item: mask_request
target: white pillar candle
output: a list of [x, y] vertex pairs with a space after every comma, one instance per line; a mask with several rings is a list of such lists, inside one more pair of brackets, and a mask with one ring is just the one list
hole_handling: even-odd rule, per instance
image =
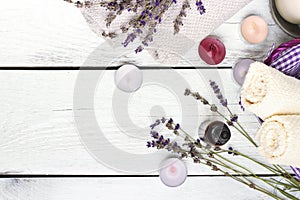
[[275, 4], [278, 11], [281, 16], [287, 21], [293, 24], [297, 24], [300, 25], [300, 0], [275, 0]]
[[241, 29], [241, 31], [242, 35], [246, 41], [253, 44], [257, 44], [263, 42], [266, 38], [268, 34], [268, 26], [264, 19], [258, 16], [253, 15], [248, 17], [242, 22]]
[[141, 70], [135, 66], [130, 64], [127, 64], [122, 66], [116, 71], [115, 76], [115, 83], [117, 87], [121, 90], [125, 92], [133, 92], [137, 90], [141, 87], [143, 80], [143, 75]]
[[179, 186], [185, 182], [187, 175], [187, 169], [183, 161], [182, 161], [177, 158], [170, 158], [166, 160], [161, 164], [162, 167], [159, 172], [161, 181], [167, 186], [171, 187], [175, 187]]

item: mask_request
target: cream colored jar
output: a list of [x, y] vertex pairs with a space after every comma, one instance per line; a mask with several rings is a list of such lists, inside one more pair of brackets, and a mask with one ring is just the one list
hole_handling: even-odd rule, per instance
[[300, 0], [275, 0], [275, 4], [278, 11], [283, 18], [287, 21], [293, 24], [299, 24], [300, 26]]

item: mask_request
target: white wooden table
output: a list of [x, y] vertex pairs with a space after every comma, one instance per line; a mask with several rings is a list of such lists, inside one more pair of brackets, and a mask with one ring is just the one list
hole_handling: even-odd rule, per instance
[[[161, 183], [156, 172], [142, 173], [122, 172], [95, 160], [83, 144], [77, 131], [74, 116], [73, 94], [77, 78], [80, 72], [76, 67], [101, 67], [109, 65], [116, 66], [124, 62], [132, 62], [145, 68], [151, 66], [152, 68], [143, 70], [144, 75], [162, 77], [170, 73], [176, 73], [195, 90], [199, 90], [204, 95], [210, 96], [205, 79], [218, 77], [223, 86], [224, 92], [234, 111], [241, 115], [241, 121], [253, 137], [259, 126], [255, 117], [249, 113], [241, 111], [237, 103], [240, 88], [233, 82], [231, 68], [238, 58], [250, 58], [261, 60], [273, 42], [279, 44], [290, 39], [273, 21], [268, 6], [268, 0], [255, 0], [213, 32], [223, 40], [227, 48], [226, 60], [216, 68], [207, 66], [199, 58], [196, 46], [187, 53], [179, 64], [180, 69], [171, 69], [156, 62], [146, 51], [138, 55], [133, 54], [131, 49], [126, 50], [122, 48], [111, 51], [105, 41], [94, 34], [87, 25], [78, 9], [60, 0], [45, 0], [41, 1], [27, 0], [1, 2], [0, 11], [0, 121], [0, 172], [3, 176], [0, 180], [0, 199], [24, 199], [29, 200], [52, 199], [158, 199], [166, 198], [171, 199], [268, 199], [267, 197], [216, 173], [187, 161], [189, 176], [186, 182], [178, 188], [168, 188]], [[114, 83], [114, 70], [101, 71], [101, 68], [96, 68], [103, 76], [98, 84], [95, 96], [95, 112], [97, 120], [102, 126], [105, 137], [116, 147], [133, 155], [149, 154], [148, 150], [145, 146], [145, 138], [140, 138], [137, 132], [151, 123], [158, 115], [156, 108], [180, 122], [183, 118], [194, 123], [213, 118], [211, 113], [200, 105], [197, 106], [199, 115], [194, 111], [194, 101], [180, 101], [184, 94], [172, 92], [173, 85], [150, 84], [152, 78], [149, 78], [149, 84], [130, 96], [126, 114], [135, 126], [119, 125], [113, 113], [115, 108], [111, 102], [116, 89]], [[250, 45], [243, 41], [239, 33], [240, 21], [250, 14], [260, 14], [268, 23], [270, 32], [267, 40], [259, 45]], [[259, 153], [232, 129], [233, 136], [229, 145], [260, 160]], [[198, 124], [188, 124], [187, 129], [195, 136]], [[266, 172], [249, 164], [249, 168], [253, 169], [257, 174], [264, 175]], [[182, 105], [189, 114], [183, 114]], [[91, 109], [83, 105], [80, 109]], [[134, 135], [126, 134], [125, 129]], [[102, 148], [103, 153], [109, 153]], [[191, 69], [194, 65], [198, 69]], [[173, 80], [175, 87], [177, 80]]]

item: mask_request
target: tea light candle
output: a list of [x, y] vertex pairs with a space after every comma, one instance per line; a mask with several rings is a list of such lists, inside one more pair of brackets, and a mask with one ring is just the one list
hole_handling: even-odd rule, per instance
[[254, 60], [248, 59], [243, 59], [238, 62], [237, 62], [233, 68], [233, 75], [234, 79], [239, 85], [243, 85], [246, 75], [249, 69], [251, 64], [255, 62]]
[[246, 18], [242, 23], [241, 27], [241, 31], [242, 35], [246, 41], [253, 44], [257, 44], [262, 42], [267, 38], [268, 32], [268, 26], [264, 19], [258, 16], [254, 16], [254, 15]]
[[198, 50], [199, 55], [203, 61], [210, 65], [216, 65], [220, 63], [224, 60], [226, 53], [226, 49], [223, 43], [218, 38], [211, 36], [206, 37], [208, 38], [203, 39], [200, 43]]
[[281, 16], [287, 21], [293, 24], [297, 24], [300, 25], [300, 0], [275, 0], [275, 4], [278, 11]]
[[170, 187], [175, 187], [179, 186], [185, 182], [187, 175], [187, 169], [185, 165], [182, 161], [177, 158], [170, 158], [166, 160], [161, 164], [162, 168], [161, 168], [159, 173], [161, 181], [167, 186]]
[[117, 87], [121, 90], [125, 92], [133, 92], [137, 90], [141, 87], [143, 80], [143, 75], [141, 70], [135, 66], [130, 64], [127, 64], [122, 66], [116, 71], [115, 76], [115, 83]]

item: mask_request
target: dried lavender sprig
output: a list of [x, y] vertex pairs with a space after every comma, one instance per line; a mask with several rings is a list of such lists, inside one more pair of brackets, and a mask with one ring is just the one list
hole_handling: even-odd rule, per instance
[[[223, 95], [219, 87], [215, 81], [211, 81], [210, 79], [210, 85], [212, 88], [217, 97], [220, 101], [220, 102], [228, 111], [230, 115], [230, 121], [228, 121], [229, 126], [230, 125], [233, 125], [233, 123], [236, 123], [239, 128], [248, 139], [252, 142], [255, 147], [257, 147], [256, 143], [254, 142], [252, 138], [243, 127], [239, 122], [238, 120], [238, 116], [232, 112], [228, 106], [228, 102], [226, 98]], [[243, 109], [242, 105], [240, 104], [242, 108]]]
[[[235, 114], [233, 114], [228, 106], [228, 103], [226, 98], [224, 98], [223, 94], [222, 94], [220, 89], [216, 82], [210, 80], [210, 85], [212, 88], [218, 99], [219, 99], [221, 104], [227, 109], [230, 114], [230, 118], [229, 125], [233, 125], [231, 124], [236, 123], [241, 130], [249, 139], [253, 141], [249, 134], [247, 132], [239, 122], [238, 120], [238, 116]], [[242, 109], [245, 109], [242, 107], [241, 102], [239, 103]], [[254, 143], [253, 143], [256, 148], [258, 146]]]
[[[105, 8], [109, 13], [105, 19], [107, 27], [110, 27], [111, 23], [119, 16], [123, 14], [124, 11], [137, 13], [132, 19], [131, 19], [127, 25], [121, 25], [120, 30], [124, 33], [130, 32], [127, 38], [122, 44], [125, 48], [131, 42], [133, 42], [138, 35], [142, 40], [141, 44], [135, 49], [136, 53], [140, 52], [146, 47], [153, 41], [153, 34], [156, 33], [156, 26], [161, 23], [163, 17], [166, 11], [173, 5], [177, 4], [177, 0], [153, 0], [149, 1], [137, 0], [133, 1], [127, 0], [115, 0], [95, 2], [85, 1], [63, 0], [70, 3], [74, 3], [77, 7], [81, 8], [85, 7], [98, 6]], [[190, 0], [185, 0], [182, 6], [180, 13], [174, 21], [174, 34], [178, 33], [180, 29], [179, 26], [183, 25], [182, 18], [186, 16], [186, 9], [190, 7]], [[205, 13], [205, 9], [203, 4], [201, 0], [196, 0], [195, 4], [197, 9], [201, 15]], [[103, 31], [102, 36], [111, 38], [115, 38], [117, 36], [116, 32], [111, 32]], [[144, 30], [139, 32], [138, 30]]]
[[225, 98], [224, 98], [223, 94], [222, 94], [220, 89], [218, 85], [217, 85], [215, 81], [211, 81], [210, 79], [209, 83], [210, 81], [210, 85], [214, 92], [216, 96], [219, 100], [221, 104], [225, 107], [229, 106], [228, 105], [227, 99]]
[[185, 0], [183, 4], [182, 3], [182, 7], [179, 14], [173, 22], [174, 24], [174, 34], [177, 34], [180, 30], [180, 26], [183, 26], [183, 18], [187, 16], [186, 11], [186, 9], [190, 8], [190, 5], [188, 0]]
[[[233, 153], [238, 155], [238, 151], [231, 149], [227, 150], [223, 150], [219, 147], [215, 148], [213, 152], [205, 146], [196, 144], [201, 142], [199, 139], [195, 140], [188, 135], [181, 129], [179, 124], [175, 124], [172, 119], [162, 121], [168, 122], [165, 125], [168, 129], [174, 131], [180, 131], [175, 134], [180, 136], [182, 131], [185, 144], [180, 145], [176, 142], [171, 141], [169, 138], [165, 139], [162, 135], [160, 135], [156, 132], [151, 131], [151, 135], [155, 140], [147, 143], [147, 147], [154, 147], [158, 149], [166, 149], [171, 152], [179, 154], [181, 158], [190, 157], [193, 159], [194, 163], [200, 163], [212, 167], [212, 170], [221, 172], [228, 176], [230, 176], [236, 180], [236, 179], [226, 171], [225, 171], [218, 167], [218, 165], [241, 175], [243, 178], [236, 181], [238, 181], [245, 184], [254, 189], [256, 188], [260, 191], [276, 199], [280, 199], [280, 197], [269, 192], [263, 188], [253, 183], [244, 177], [245, 173], [233, 168], [225, 163], [227, 162], [244, 170], [249, 173], [255, 178], [276, 189], [282, 194], [292, 199], [296, 199], [294, 196], [279, 188], [277, 186], [280, 182], [272, 180], [264, 179], [258, 176], [246, 168], [218, 154], [224, 152]], [[158, 120], [153, 124], [156, 126], [160, 124], [162, 120]], [[197, 149], [203, 150], [200, 153]], [[151, 129], [154, 126], [150, 125]], [[219, 160], [221, 159], [225, 161], [225, 162]], [[219, 157], [220, 159], [217, 158], [215, 156]], [[291, 186], [286, 184], [284, 185]]]
[[[288, 185], [288, 188], [292, 188], [293, 187], [299, 190], [300, 192], [300, 182], [296, 182], [296, 184], [295, 184], [292, 182], [290, 182], [295, 180], [287, 171], [283, 172], [280, 170], [276, 171], [276, 168], [272, 168], [272, 167], [254, 159], [248, 156], [230, 148], [228, 149], [230, 150], [223, 150], [218, 153], [227, 152], [229, 153], [232, 152], [237, 155], [239, 155], [251, 161], [252, 161], [269, 170], [273, 173], [284, 178], [289, 181], [292, 185]], [[252, 172], [242, 166], [241, 166], [238, 164], [234, 163], [231, 161], [221, 156], [217, 153], [215, 154], [228, 162], [237, 166], [241, 168], [250, 173], [252, 173]], [[287, 184], [283, 184], [279, 181], [275, 181], [276, 184], [282, 185], [286, 185]], [[285, 194], [284, 191], [279, 191], [283, 194]], [[278, 167], [282, 168], [281, 166]], [[279, 171], [279, 175], [278, 173]]]
[[[201, 102], [205, 105], [209, 105], [211, 107], [211, 111], [218, 113], [218, 114], [226, 120], [229, 125], [234, 127], [237, 130], [245, 137], [256, 147], [258, 147], [258, 146], [247, 132], [241, 125], [237, 120], [237, 118], [230, 110], [227, 105], [226, 107], [229, 112], [231, 116], [231, 118], [230, 120], [226, 118], [223, 114], [219, 112], [217, 106], [214, 105], [209, 103], [209, 102], [198, 93], [194, 93], [192, 92], [188, 89], [185, 90], [185, 95], [187, 96], [191, 95], [192, 96], [197, 100], [200, 100], [205, 102], [206, 103]], [[285, 178], [292, 183], [290, 184], [296, 184], [294, 185], [299, 186], [299, 183], [292, 177], [290, 176]], [[288, 174], [286, 170], [277, 165], [273, 165], [274, 167], [278, 167], [279, 173]], [[240, 127], [239, 129], [236, 125], [235, 127], [234, 121], [239, 127]], [[219, 91], [216, 91], [216, 93], [219, 93]], [[216, 83], [213, 84], [216, 85]], [[254, 160], [253, 160], [254, 162], [256, 161]], [[258, 163], [258, 164], [262, 165], [259, 163]]]
[[[230, 112], [230, 119], [228, 119], [225, 115], [220, 112], [219, 111], [217, 106], [213, 104], [211, 104], [203, 97], [197, 92], [191, 92], [191, 90], [190, 89], [186, 89], [184, 95], [187, 96], [191, 96], [195, 98], [196, 100], [200, 100], [204, 105], [206, 105], [210, 106], [210, 110], [213, 112], [215, 112], [219, 115], [224, 119], [225, 119], [228, 125], [233, 127], [239, 132], [247, 139], [256, 147], [258, 147], [258, 146], [249, 134], [242, 128], [237, 127], [233, 122], [238, 123], [237, 119], [238, 119], [237, 115], [233, 114]], [[230, 111], [227, 105], [228, 110]], [[219, 92], [217, 91], [216, 91], [217, 93]], [[223, 97], [222, 97], [223, 99], [225, 98]], [[241, 126], [240, 123], [239, 126]]]
[[[200, 148], [200, 149], [204, 147], [206, 150], [210, 150], [212, 148], [210, 144], [208, 144], [203, 140], [199, 139], [195, 139], [182, 129], [179, 124], [176, 124], [175, 129], [176, 129], [176, 132], [174, 131], [175, 134], [181, 136], [183, 134], [183, 136], [182, 136], [185, 140], [193, 143], [194, 147]], [[222, 149], [220, 148], [222, 147], [216, 147], [215, 146], [214, 151], [218, 153], [227, 152], [228, 154], [239, 155], [256, 163], [261, 165], [263, 167], [271, 169], [273, 168], [256, 160], [250, 157], [235, 150], [231, 147], [228, 148], [228, 150]], [[173, 130], [174, 129], [172, 125], [173, 123], [175, 126], [175, 124], [172, 118], [168, 119], [170, 120], [164, 120], [167, 121], [166, 128], [167, 126], [169, 130]], [[201, 141], [205, 143], [207, 145], [202, 145], [201, 142]], [[274, 170], [270, 172], [276, 173], [277, 172], [273, 169]], [[211, 152], [209, 153], [213, 153], [215, 152]], [[182, 134], [180, 134], [181, 132]], [[191, 146], [190, 144], [189, 146]]]
[[[113, 1], [103, 1], [92, 5], [98, 5], [105, 8], [112, 12], [108, 14], [106, 20], [108, 28], [111, 23], [115, 20], [117, 15], [121, 15], [123, 11], [127, 9], [128, 12], [133, 12], [137, 13], [129, 22], [127, 26], [122, 25], [120, 28], [123, 33], [132, 30], [128, 35], [126, 39], [122, 44], [125, 47], [127, 47], [129, 43], [134, 41], [138, 36], [142, 38], [142, 32], [148, 32], [144, 38], [141, 45], [138, 46], [135, 50], [136, 53], [141, 52], [148, 44], [148, 43], [153, 41], [153, 36], [152, 35], [156, 32], [155, 28], [157, 24], [161, 23], [162, 16], [169, 8], [173, 3], [177, 2], [173, 0], [164, 0], [146, 1], [136, 0], [134, 4], [132, 1], [124, 0], [119, 1], [115, 0]], [[86, 3], [74, 2], [79, 7], [84, 7]], [[116, 35], [104, 32], [101, 34], [105, 37], [106, 36], [114, 36]], [[146, 31], [142, 31], [143, 28]]]
[[[283, 195], [291, 199], [297, 200], [298, 198], [288, 193], [283, 189], [277, 187], [277, 185], [281, 184], [281, 182], [279, 181], [275, 181], [276, 186], [275, 184], [274, 186], [274, 181], [270, 181], [262, 178], [258, 176], [254, 173], [247, 169], [249, 168], [245, 167], [244, 167], [239, 164], [232, 161], [218, 154], [214, 154], [217, 156], [231, 164], [232, 164], [248, 172], [255, 178], [259, 180], [272, 187], [278, 191]], [[287, 188], [284, 189], [289, 189], [293, 187], [300, 191], [300, 188], [298, 183], [298, 186], [291, 185]], [[290, 177], [292, 177], [289, 174], [287, 175]], [[283, 177], [286, 175], [282, 175]]]
[[[222, 159], [238, 167], [243, 169], [251, 174], [256, 178], [260, 180], [273, 187], [272, 183], [276, 183], [276, 185], [281, 185], [285, 186], [286, 184], [276, 181], [264, 180], [257, 176], [249, 170], [246, 168], [225, 158], [217, 154], [224, 152], [233, 153], [233, 155], [240, 155], [247, 159], [248, 159], [258, 164], [267, 169], [273, 169], [272, 172], [273, 172], [277, 175], [282, 176], [288, 180], [289, 181], [291, 181], [290, 178], [293, 179], [285, 170], [284, 174], [280, 169], [280, 174], [276, 173], [273, 168], [256, 160], [237, 151], [230, 148], [227, 150], [223, 150], [219, 147], [215, 147], [214, 150], [216, 152], [210, 151], [207, 154], [209, 158], [213, 158], [222, 163], [223, 162], [217, 159], [212, 155], [216, 155]], [[196, 148], [198, 148], [206, 150], [210, 150], [211, 146], [208, 144], [205, 146], [200, 144], [201, 140], [197, 139], [198, 140], [195, 140], [187, 133], [182, 129], [180, 128], [180, 132], [181, 132], [185, 135], [181, 136], [186, 139], [183, 140], [189, 142], [185, 145], [191, 148], [191, 149], [187, 155], [191, 154], [191, 157], [194, 158], [197, 153]], [[295, 199], [293, 196], [287, 193], [283, 190], [279, 188], [276, 187], [277, 190], [284, 195], [291, 198], [291, 199]], [[172, 126], [170, 124], [174, 123], [173, 124], [175, 125], [172, 118], [168, 121], [167, 125], [168, 129], [173, 130]], [[288, 185], [290, 187], [294, 187], [300, 190], [300, 186], [298, 181], [297, 184], [292, 185]], [[195, 164], [196, 163], [200, 163], [200, 159], [194, 159]], [[206, 155], [203, 151], [201, 155], [201, 159], [202, 158], [204, 157], [202, 155]], [[239, 171], [230, 168], [228, 168], [235, 171], [233, 172], [237, 172]], [[178, 131], [175, 135], [181, 135]], [[179, 124], [178, 124], [174, 127], [180, 127]], [[199, 145], [196, 144], [199, 143]]]
[[232, 113], [228, 106], [228, 102], [226, 98], [223, 95], [219, 87], [216, 83], [215, 81], [211, 81], [210, 79], [210, 85], [214, 92], [216, 96], [219, 100], [222, 105], [223, 106], [229, 111], [230, 115], [230, 122], [236, 122], [238, 118], [238, 116], [237, 115]]
[[210, 85], [214, 92], [216, 96], [219, 100], [222, 105], [223, 106], [229, 111], [230, 115], [230, 122], [236, 122], [238, 121], [238, 117], [237, 115], [232, 113], [228, 106], [228, 102], [226, 98], [223, 95], [218, 85], [215, 81], [211, 81], [210, 79]]
[[[143, 11], [132, 19], [130, 20], [129, 24], [130, 25], [126, 27], [126, 30], [133, 29], [133, 31], [131, 34], [137, 35], [142, 38], [143, 37], [142, 35], [143, 31], [136, 32], [138, 31], [135, 30], [140, 30], [144, 29], [147, 33], [144, 37], [141, 45], [138, 46], [135, 51], [137, 53], [141, 52], [144, 48], [148, 46], [149, 43], [153, 41], [153, 34], [156, 33], [156, 28], [157, 24], [161, 23], [161, 19], [164, 14], [174, 2], [175, 3], [177, 2], [173, 0], [166, 0], [164, 1], [155, 1], [154, 6], [153, 4], [149, 4], [143, 5], [145, 7]], [[124, 29], [123, 26], [122, 29]], [[125, 47], [128, 45], [124, 46]]]
[[[207, 150], [211, 149], [211, 145], [207, 144], [204, 140], [199, 139], [195, 139], [182, 129], [180, 125], [179, 124], [175, 124], [172, 118], [168, 119], [167, 119], [163, 117], [163, 118], [156, 120], [154, 124], [150, 125], [151, 130], [150, 134], [154, 139], [158, 139], [159, 137], [158, 133], [154, 131], [153, 133], [153, 129], [159, 125], [163, 124], [164, 125], [171, 131], [176, 135], [178, 135], [182, 137], [186, 141], [193, 143], [194, 147], [200, 148], [200, 149], [204, 147]], [[227, 152], [227, 153], [235, 155], [239, 155], [256, 163], [269, 170], [277, 175], [281, 175], [277, 172], [282, 173], [282, 171], [278, 171], [270, 166], [260, 162], [242, 153], [235, 150], [231, 147], [228, 148], [228, 150], [222, 149], [219, 147], [215, 147], [214, 150], [219, 153]], [[206, 143], [203, 146], [202, 143]], [[191, 144], [187, 145], [191, 147]]]

